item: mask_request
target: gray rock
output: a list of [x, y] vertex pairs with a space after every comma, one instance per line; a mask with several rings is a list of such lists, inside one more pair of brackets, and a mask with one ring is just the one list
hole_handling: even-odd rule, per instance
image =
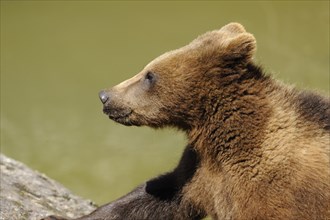
[[0, 216], [0, 220], [23, 220], [27, 219], [36, 220], [49, 215], [55, 215], [72, 218], [81, 216], [89, 213], [97, 207], [92, 202], [81, 198], [73, 194], [67, 189], [60, 184], [40, 173], [32, 170], [23, 164], [0, 154]]

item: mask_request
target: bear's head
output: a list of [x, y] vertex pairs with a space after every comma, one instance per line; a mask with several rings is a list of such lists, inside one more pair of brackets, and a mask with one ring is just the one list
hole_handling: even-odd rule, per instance
[[139, 126], [144, 125], [157, 128], [167, 126], [173, 126], [185, 130], [195, 127], [207, 117], [211, 117], [216, 105], [223, 95], [223, 91], [233, 81], [244, 78], [249, 77], [247, 69], [251, 63], [256, 47], [255, 38], [250, 34], [246, 32], [242, 25], [235, 23], [231, 23], [218, 30], [208, 32], [200, 36], [189, 44], [179, 49], [168, 52], [162, 55], [151, 62], [139, 73], [133, 77], [117, 85], [110, 89], [106, 89], [100, 92], [99, 95], [104, 107], [103, 111], [113, 120], [125, 125], [134, 125]]

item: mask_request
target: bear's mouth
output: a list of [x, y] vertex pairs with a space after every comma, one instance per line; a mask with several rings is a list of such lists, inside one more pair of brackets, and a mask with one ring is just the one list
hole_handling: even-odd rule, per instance
[[124, 125], [129, 126], [134, 125], [130, 119], [129, 120], [129, 116], [132, 114], [132, 110], [128, 109], [118, 109], [110, 108], [106, 106], [103, 109], [104, 114], [108, 115], [109, 118], [114, 121]]

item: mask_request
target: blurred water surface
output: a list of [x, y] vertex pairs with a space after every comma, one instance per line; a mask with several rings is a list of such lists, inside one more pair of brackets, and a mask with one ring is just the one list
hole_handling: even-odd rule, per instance
[[9, 156], [21, 161], [59, 181], [76, 193], [93, 200], [100, 204], [117, 198], [145, 180], [174, 167], [185, 145], [185, 138], [183, 134], [171, 129], [154, 131], [148, 128], [123, 127], [109, 120], [102, 112], [102, 107], [97, 95], [99, 90], [112, 86], [139, 72], [149, 61], [166, 51], [183, 46], [199, 35], [209, 30], [217, 29], [232, 21], [240, 22], [257, 38], [258, 48], [256, 60], [264, 66], [267, 72], [274, 73], [276, 78], [295, 84], [300, 87], [314, 89], [329, 93], [329, 1], [294, 1], [290, 2], [242, 1], [225, 2], [192, 1], [172, 2], [100, 1], [1, 1], [1, 151]]

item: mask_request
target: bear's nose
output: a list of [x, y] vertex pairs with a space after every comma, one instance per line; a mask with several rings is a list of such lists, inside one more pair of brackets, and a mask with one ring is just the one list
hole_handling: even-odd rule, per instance
[[107, 93], [106, 92], [102, 90], [102, 91], [99, 92], [99, 97], [102, 103], [105, 104], [109, 99], [109, 97]]

